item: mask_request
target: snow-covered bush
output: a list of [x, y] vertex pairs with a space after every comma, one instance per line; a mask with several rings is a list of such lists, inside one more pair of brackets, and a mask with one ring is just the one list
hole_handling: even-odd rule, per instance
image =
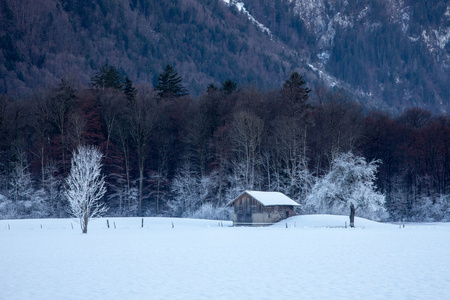
[[12, 163], [13, 168], [8, 181], [8, 189], [0, 198], [0, 216], [3, 218], [41, 218], [51, 216], [51, 205], [46, 201], [47, 195], [43, 189], [37, 190], [33, 187], [33, 183], [31, 173], [29, 170], [27, 159], [25, 152], [18, 152], [17, 154], [16, 161]]
[[349, 214], [351, 203], [356, 209], [356, 215], [366, 218], [377, 220], [383, 219], [387, 217], [386, 211], [384, 207], [385, 196], [376, 191], [374, 183], [376, 179], [376, 173], [379, 161], [366, 162], [365, 158], [356, 156], [350, 152], [335, 156], [332, 162], [331, 171], [323, 177], [319, 179], [306, 199], [306, 209], [315, 213], [322, 213], [342, 215]]
[[179, 170], [172, 182], [171, 188], [172, 198], [167, 204], [168, 209], [167, 214], [173, 216], [191, 218], [229, 220], [231, 215], [229, 208], [225, 208], [223, 204], [217, 198], [218, 193], [217, 192], [218, 188], [217, 183], [218, 178], [216, 173], [208, 174], [210, 175], [201, 176], [190, 168], [187, 163], [183, 168]]
[[198, 210], [193, 213], [191, 217], [194, 218], [200, 219], [221, 220], [230, 220], [233, 213], [232, 208], [228, 207], [216, 207], [212, 205], [214, 204], [208, 203], [204, 203]]
[[34, 192], [32, 181], [31, 174], [29, 170], [26, 156], [24, 152], [19, 152], [17, 156], [17, 160], [14, 165], [9, 183], [9, 190], [8, 192], [9, 196], [8, 198], [12, 200], [16, 203], [19, 201], [23, 201], [32, 200]]
[[450, 221], [450, 195], [443, 195], [434, 199], [431, 197], [424, 197], [420, 199], [419, 204], [413, 207], [410, 212], [411, 216], [408, 220], [411, 221], [424, 221], [428, 222], [443, 221]]
[[169, 210], [169, 214], [180, 217], [191, 217], [205, 201], [212, 183], [212, 178], [209, 176], [199, 176], [196, 172], [192, 171], [188, 165], [186, 165], [180, 170], [172, 181], [171, 190], [173, 194], [173, 199], [167, 203]]
[[10, 219], [17, 218], [17, 211], [16, 207], [13, 202], [6, 197], [4, 195], [0, 194], [0, 218], [3, 219]]

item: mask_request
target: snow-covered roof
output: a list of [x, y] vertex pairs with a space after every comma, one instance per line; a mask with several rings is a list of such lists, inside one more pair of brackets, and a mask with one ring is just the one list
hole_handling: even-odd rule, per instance
[[300, 205], [282, 193], [278, 192], [271, 192], [255, 191], [251, 191], [247, 190], [244, 192], [236, 198], [228, 203], [227, 206], [231, 205], [234, 202], [238, 199], [244, 194], [248, 194], [249, 195], [259, 202], [264, 206], [272, 206], [283, 205], [294, 206], [298, 206]]

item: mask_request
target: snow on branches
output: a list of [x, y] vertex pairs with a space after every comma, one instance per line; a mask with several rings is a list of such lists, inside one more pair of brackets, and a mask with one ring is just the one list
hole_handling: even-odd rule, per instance
[[71, 169], [66, 181], [66, 186], [65, 195], [69, 202], [69, 213], [79, 219], [80, 225], [83, 233], [87, 233], [87, 228], [89, 220], [102, 214], [108, 209], [103, 203], [99, 203], [106, 191], [104, 176], [101, 175], [101, 161], [103, 156], [100, 150], [94, 146], [80, 146], [73, 152], [73, 156], [71, 162]]
[[355, 207], [357, 215], [366, 218], [378, 220], [383, 219], [386, 215], [384, 206], [385, 196], [375, 190], [376, 171], [380, 162], [378, 159], [367, 163], [364, 157], [356, 156], [350, 152], [338, 155], [333, 159], [332, 164], [331, 171], [316, 182], [311, 193], [306, 199], [306, 204], [309, 209], [316, 213], [336, 214], [340, 215], [349, 213], [351, 204]]

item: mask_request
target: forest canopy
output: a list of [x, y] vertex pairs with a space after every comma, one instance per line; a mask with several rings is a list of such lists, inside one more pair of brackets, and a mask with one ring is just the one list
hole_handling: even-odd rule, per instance
[[[379, 111], [369, 111], [342, 90], [308, 86], [308, 82], [299, 73], [292, 73], [278, 90], [263, 91], [250, 87], [236, 86], [234, 80], [225, 80], [221, 89], [208, 85], [200, 97], [160, 93], [147, 85], [134, 85], [130, 79], [121, 78], [122, 84], [76, 88], [72, 81], [65, 79], [51, 89], [17, 101], [4, 95], [0, 97], [0, 215], [4, 218], [31, 217], [67, 217], [67, 200], [64, 196], [64, 180], [70, 172], [70, 164], [74, 149], [82, 145], [96, 146], [104, 156], [102, 161], [107, 191], [101, 201], [109, 207], [108, 214], [119, 216], [148, 216], [161, 215], [227, 217], [223, 205], [246, 189], [281, 191], [302, 205], [298, 213], [304, 213], [306, 201], [315, 183], [327, 179], [339, 154], [350, 153], [362, 161], [377, 162], [377, 167], [372, 169], [373, 195], [384, 195], [384, 207], [390, 220], [448, 220], [450, 196], [450, 121], [449, 115], [437, 115], [420, 108], [409, 109], [395, 116]], [[92, 78], [94, 84], [104, 74], [110, 74], [112, 65], [108, 65]]]

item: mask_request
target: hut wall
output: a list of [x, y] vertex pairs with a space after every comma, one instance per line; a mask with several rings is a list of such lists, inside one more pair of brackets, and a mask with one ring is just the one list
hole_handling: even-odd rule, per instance
[[251, 225], [251, 223], [256, 224], [273, 223], [291, 216], [295, 215], [294, 211], [293, 206], [269, 206], [265, 207], [259, 202], [252, 197], [246, 194], [244, 194], [238, 199], [233, 203], [234, 209], [233, 220], [234, 224], [246, 224]]

